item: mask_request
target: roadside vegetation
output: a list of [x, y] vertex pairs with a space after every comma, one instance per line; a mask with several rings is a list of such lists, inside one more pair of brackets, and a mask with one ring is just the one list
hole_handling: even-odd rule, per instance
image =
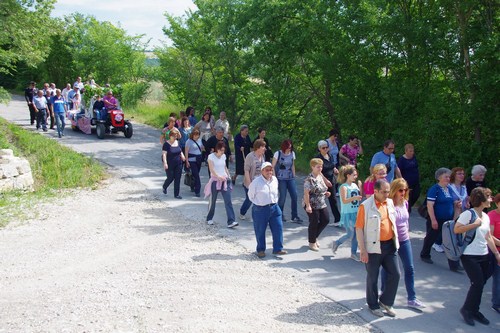
[[56, 141], [9, 123], [0, 117], [0, 149], [13, 149], [15, 156], [26, 158], [30, 163], [34, 180], [35, 191], [28, 193], [16, 191], [0, 194], [0, 227], [4, 226], [10, 220], [23, 218], [33, 206], [33, 203], [37, 203], [43, 200], [52, 200], [63, 194], [65, 189], [86, 188], [95, 188], [99, 182], [105, 178], [105, 171], [103, 166], [91, 158], [82, 155], [62, 146]]

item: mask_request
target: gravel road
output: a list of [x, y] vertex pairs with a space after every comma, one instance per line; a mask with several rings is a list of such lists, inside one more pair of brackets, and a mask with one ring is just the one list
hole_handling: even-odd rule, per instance
[[159, 192], [110, 167], [111, 176], [98, 190], [78, 190], [61, 193], [60, 197], [44, 203], [34, 203], [26, 221], [14, 221], [0, 232], [0, 332], [340, 332], [360, 332], [377, 331], [353, 312], [319, 293], [311, 287], [272, 265], [281, 258], [260, 261], [246, 248], [235, 242], [234, 236], [219, 234], [218, 229], [179, 214], [177, 208], [168, 207]]
[[[207, 201], [193, 196], [185, 186], [181, 187], [182, 201], [163, 195], [160, 187], [165, 178], [160, 161], [159, 131], [134, 122], [134, 136], [128, 140], [121, 134], [107, 137], [103, 140], [71, 130], [61, 140], [53, 130], [43, 134], [81, 153], [95, 157], [108, 166], [112, 177], [96, 191], [74, 191], [32, 210], [32, 218], [26, 221], [17, 221], [0, 231], [0, 321], [0, 332], [257, 332], [340, 332], [382, 331], [387, 333], [416, 332], [492, 333], [500, 331], [500, 316], [491, 310], [491, 278], [484, 288], [481, 310], [492, 323], [488, 326], [468, 327], [457, 312], [465, 298], [469, 282], [466, 275], [449, 272], [444, 254], [432, 253], [434, 265], [422, 263], [418, 258], [425, 232], [425, 221], [412, 211], [410, 221], [417, 296], [428, 306], [422, 312], [406, 308], [406, 291], [402, 276], [395, 304], [397, 318], [376, 318], [367, 311], [365, 299], [365, 270], [362, 264], [349, 260], [349, 246], [342, 246], [333, 257], [328, 245], [345, 232], [342, 228], [326, 227], [320, 238], [320, 252], [307, 251], [307, 224], [286, 223], [284, 227], [284, 244], [289, 254], [280, 258], [269, 255], [262, 261], [254, 257], [255, 241], [252, 224], [243, 220], [235, 230], [226, 228], [223, 204], [218, 203], [212, 228], [204, 224]], [[0, 116], [31, 130], [26, 105], [15, 95], [9, 106], [0, 105]], [[232, 196], [234, 207], [237, 213], [244, 197], [239, 179]], [[303, 193], [300, 177], [297, 181], [298, 193]], [[306, 221], [305, 212], [299, 208], [299, 215]], [[206, 171], [204, 167], [202, 183], [206, 183]], [[289, 216], [288, 201], [284, 213]]]

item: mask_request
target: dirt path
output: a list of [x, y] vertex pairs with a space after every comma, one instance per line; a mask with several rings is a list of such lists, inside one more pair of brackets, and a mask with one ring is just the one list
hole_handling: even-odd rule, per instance
[[198, 221], [190, 221], [183, 218], [142, 185], [128, 178], [112, 177], [102, 189], [76, 191], [50, 203], [39, 204], [32, 207], [38, 216], [28, 221], [14, 222], [0, 232], [0, 315], [0, 332], [269, 332], [336, 332], [340, 330], [354, 332], [368, 331], [366, 324], [345, 308], [320, 295], [311, 288], [254, 257], [244, 248], [225, 238]]

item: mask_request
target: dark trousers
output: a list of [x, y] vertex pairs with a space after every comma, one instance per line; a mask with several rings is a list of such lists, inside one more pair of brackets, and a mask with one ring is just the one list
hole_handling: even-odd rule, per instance
[[163, 185], [163, 189], [167, 189], [172, 182], [174, 182], [174, 196], [179, 196], [180, 188], [180, 182], [182, 174], [182, 170], [183, 166], [182, 163], [177, 164], [173, 163], [172, 163], [168, 165], [168, 169], [166, 171], [167, 178], [164, 183]]
[[28, 104], [30, 116], [30, 122], [32, 126], [34, 124], [37, 117], [37, 116], [34, 105], [32, 104]]
[[189, 162], [190, 168], [194, 183], [191, 185], [191, 189], [196, 193], [194, 194], [200, 194], [201, 185], [200, 176], [200, 171], [202, 163], [201, 162], [201, 158], [196, 160], [198, 161], [191, 161]]
[[380, 297], [380, 302], [388, 306], [393, 306], [398, 287], [400, 276], [397, 260], [397, 251], [393, 241], [387, 241], [381, 242], [381, 254], [369, 253], [369, 257], [368, 261], [365, 265], [367, 273], [366, 282], [366, 297], [367, 303], [370, 309], [376, 309], [380, 308], [378, 303], [379, 299], [378, 290], [378, 280], [380, 268], [381, 266], [386, 272], [386, 277], [384, 285], [384, 289]]
[[39, 109], [36, 115], [36, 128], [39, 129], [40, 127], [40, 126], [45, 130], [47, 129], [46, 118], [46, 109]]
[[334, 222], [339, 222], [340, 220], [340, 213], [337, 202], [336, 197], [335, 182], [334, 184], [332, 180], [333, 187], [328, 188], [328, 192], [332, 193], [331, 194], [328, 198], [332, 212], [332, 213], [334, 217]]
[[311, 213], [307, 213], [309, 220], [308, 235], [309, 243], [316, 243], [317, 239], [326, 226], [328, 225], [329, 221], [329, 214], [326, 207], [322, 209], [313, 209]]
[[[428, 217], [426, 220], [426, 235], [424, 239], [423, 246], [420, 255], [421, 258], [431, 258], [430, 252], [432, 247], [436, 240], [441, 238], [442, 231], [442, 227], [445, 221], [446, 220], [437, 220], [438, 224], [438, 229], [436, 230], [432, 228], [431, 220]], [[454, 261], [448, 259], [448, 263], [450, 270], [454, 270], [458, 268], [460, 262]]]
[[408, 209], [411, 214], [411, 209], [414, 204], [416, 203], [419, 198], [421, 192], [420, 185], [418, 183], [411, 186], [410, 187]]
[[463, 309], [473, 314], [477, 313], [479, 311], [484, 284], [485, 285], [488, 278], [491, 276], [489, 268], [489, 259], [488, 255], [462, 255], [461, 258], [462, 264], [470, 280], [470, 285], [463, 307]]

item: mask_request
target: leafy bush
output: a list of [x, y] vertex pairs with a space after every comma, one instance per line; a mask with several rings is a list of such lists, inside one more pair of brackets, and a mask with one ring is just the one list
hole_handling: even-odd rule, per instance
[[122, 85], [121, 100], [121, 105], [127, 107], [136, 107], [139, 101], [144, 102], [148, 94], [148, 90], [150, 87], [150, 83], [142, 81], [143, 82], [128, 82]]

